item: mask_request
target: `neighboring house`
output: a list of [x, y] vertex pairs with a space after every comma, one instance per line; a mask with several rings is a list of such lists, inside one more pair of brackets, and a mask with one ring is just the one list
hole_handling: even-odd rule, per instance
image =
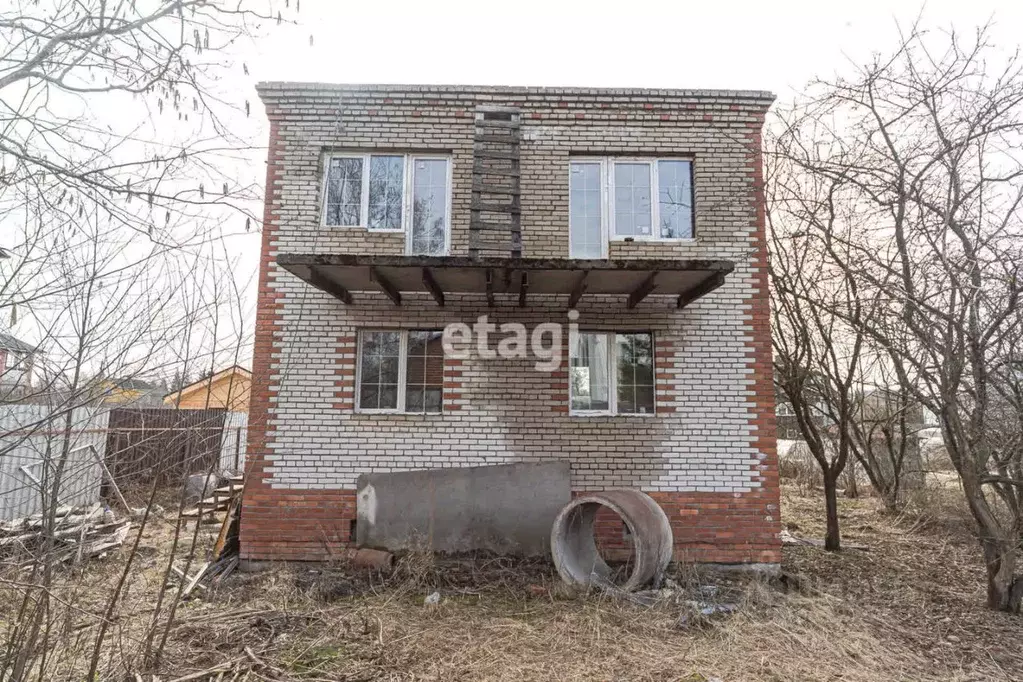
[[250, 371], [235, 365], [183, 387], [178, 391], [169, 394], [164, 397], [164, 404], [181, 409], [205, 409], [222, 408], [235, 412], [248, 412], [252, 376]]
[[6, 399], [19, 398], [32, 389], [33, 371], [36, 360], [37, 349], [29, 344], [19, 340], [11, 335], [0, 332], [0, 396]]
[[[781, 554], [760, 133], [772, 94], [744, 91], [344, 85], [265, 83], [258, 87], [271, 123], [246, 484], [240, 548], [244, 559], [322, 559], [353, 538], [356, 479], [361, 473], [567, 459], [576, 493], [626, 486], [650, 492], [672, 520], [677, 558], [706, 562], [778, 564]], [[567, 359], [552, 368], [536, 369], [537, 357], [496, 356], [497, 337], [481, 348], [477, 336], [445, 352], [438, 340], [449, 323], [473, 324], [484, 314], [495, 323], [518, 323]], [[555, 333], [574, 321], [580, 334]]]
[[136, 407], [163, 407], [163, 396], [165, 392], [165, 388], [157, 384], [144, 380], [128, 378], [102, 380], [99, 384], [99, 390], [102, 396], [102, 403]]

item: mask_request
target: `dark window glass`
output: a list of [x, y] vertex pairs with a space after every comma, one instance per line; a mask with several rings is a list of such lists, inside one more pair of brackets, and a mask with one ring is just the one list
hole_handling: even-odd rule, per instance
[[363, 164], [362, 158], [338, 157], [330, 160], [328, 168], [326, 214], [326, 224], [332, 226], [359, 226], [361, 221], [362, 180]]
[[369, 193], [369, 212], [368, 225], [369, 229], [400, 230], [402, 226], [404, 160], [403, 156], [372, 156], [370, 162]]
[[654, 393], [652, 337], [649, 333], [616, 334], [617, 352], [617, 413], [622, 414], [648, 414], [654, 412]]
[[442, 408], [443, 366], [444, 356], [442, 342], [443, 332], [437, 331], [412, 330], [408, 334], [406, 369], [406, 395], [405, 412], [440, 412]]
[[363, 333], [361, 337], [360, 364], [360, 381], [359, 404], [360, 409], [398, 409], [398, 392], [400, 349], [400, 331], [374, 331]]

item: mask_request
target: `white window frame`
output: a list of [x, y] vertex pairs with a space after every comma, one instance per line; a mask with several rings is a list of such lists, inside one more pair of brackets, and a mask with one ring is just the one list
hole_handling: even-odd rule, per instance
[[414, 165], [417, 160], [442, 160], [446, 161], [447, 176], [446, 181], [447, 194], [446, 199], [446, 225], [444, 251], [443, 255], [449, 255], [451, 246], [452, 197], [453, 163], [449, 155], [411, 154], [406, 156], [406, 169], [405, 180], [408, 191], [403, 212], [403, 228], [406, 234], [406, 242], [405, 247], [406, 255], [414, 255], [412, 249], [412, 225]]
[[[695, 242], [697, 238], [695, 219], [695, 172], [690, 180], [693, 203], [692, 211], [693, 233], [691, 237], [660, 237], [660, 218], [659, 161], [688, 161], [692, 170], [695, 161], [692, 157], [680, 156], [653, 157], [647, 156], [620, 156], [598, 157], [574, 156], [569, 158], [569, 179], [571, 175], [571, 164], [576, 163], [600, 163], [601, 167], [602, 209], [602, 230], [607, 242], [656, 242], [679, 243]], [[651, 232], [657, 232], [648, 236], [636, 235], [620, 235], [616, 234], [614, 203], [615, 190], [614, 179], [614, 167], [616, 163], [649, 164], [651, 176]], [[608, 257], [606, 248], [603, 257]]]
[[[449, 255], [451, 240], [453, 164], [451, 155], [441, 154], [421, 154], [394, 152], [379, 150], [363, 152], [330, 152], [325, 155], [322, 167], [322, 188], [320, 226], [329, 229], [359, 229], [374, 233], [392, 234], [406, 233], [405, 246], [406, 255], [412, 255], [411, 247], [414, 164], [417, 160], [444, 160], [447, 165], [446, 195], [447, 215], [445, 238], [444, 255]], [[368, 226], [369, 218], [370, 168], [371, 159], [375, 156], [395, 156], [403, 158], [403, 175], [402, 220], [400, 228], [372, 228]], [[362, 160], [362, 169], [359, 225], [328, 225], [327, 220], [327, 206], [329, 194], [329, 173], [332, 160], [340, 158], [357, 158]]]
[[609, 233], [608, 208], [609, 196], [607, 190], [607, 160], [603, 158], [589, 157], [572, 157], [569, 162], [568, 171], [569, 203], [569, 258], [578, 258], [571, 254], [571, 220], [572, 212], [571, 189], [571, 180], [572, 166], [576, 164], [584, 164], [597, 165], [599, 169], [599, 182], [601, 190], [601, 200], [600, 205], [601, 217], [600, 234], [601, 246], [601, 259], [609, 258]]
[[[579, 330], [578, 334], [600, 334], [609, 338], [608, 347], [608, 380], [609, 390], [607, 410], [577, 410], [572, 407], [572, 379], [569, 375], [568, 388], [569, 416], [576, 416], [653, 417], [657, 416], [657, 387], [656, 354], [655, 349], [656, 339], [653, 331], [633, 330], [607, 331], [602, 330]], [[653, 410], [648, 413], [637, 412], [621, 413], [617, 412], [617, 394], [618, 390], [617, 368], [618, 352], [617, 335], [637, 335], [641, 334], [650, 336], [651, 342], [651, 368], [653, 380]], [[568, 364], [568, 370], [570, 374], [573, 368], [571, 362], [572, 354], [575, 347], [575, 338], [570, 338]]]
[[[438, 329], [427, 329], [423, 328], [409, 329], [368, 328], [359, 330], [358, 337], [356, 360], [355, 405], [355, 412], [367, 414], [395, 414], [429, 416], [440, 415], [444, 413], [444, 389], [442, 384], [441, 408], [440, 412], [409, 412], [405, 411], [406, 403], [406, 395], [408, 352], [408, 339], [410, 331], [443, 331]], [[361, 403], [362, 361], [362, 353], [364, 338], [366, 333], [399, 333], [399, 364], [398, 369], [397, 404], [396, 408], [362, 408]], [[447, 358], [442, 357], [442, 362]]]

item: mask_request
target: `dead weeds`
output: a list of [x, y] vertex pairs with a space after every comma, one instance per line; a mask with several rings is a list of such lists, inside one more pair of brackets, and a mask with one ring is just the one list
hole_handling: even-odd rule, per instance
[[[714, 577], [698, 567], [683, 566], [672, 576], [676, 591], [651, 607], [596, 594], [568, 595], [549, 563], [481, 555], [442, 560], [421, 552], [402, 557], [392, 575], [354, 570], [346, 566], [285, 567], [254, 574], [234, 574], [224, 585], [181, 606], [156, 674], [165, 680], [250, 655], [261, 663], [246, 674], [249, 680], [678, 680], [682, 682], [760, 680], [842, 680], [848, 682], [887, 680], [1023, 680], [1019, 618], [986, 611], [979, 551], [954, 494], [940, 495], [900, 515], [883, 514], [874, 499], [840, 500], [845, 539], [870, 546], [868, 550], [831, 554], [814, 547], [785, 547], [783, 580]], [[118, 625], [118, 641], [130, 641], [132, 627], [147, 620], [142, 594], [152, 594], [156, 570], [165, 554], [166, 532], [155, 532], [142, 544], [154, 546], [131, 590], [141, 598]], [[785, 488], [782, 519], [791, 530], [807, 537], [819, 537], [823, 530], [823, 503], [811, 493]], [[83, 595], [104, 583], [98, 578], [78, 577]], [[730, 605], [726, 611], [700, 615], [706, 603]], [[424, 605], [424, 597], [436, 591], [443, 597], [436, 606]]]

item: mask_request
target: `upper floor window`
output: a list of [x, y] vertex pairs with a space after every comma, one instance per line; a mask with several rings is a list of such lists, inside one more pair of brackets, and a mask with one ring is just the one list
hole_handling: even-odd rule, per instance
[[570, 165], [570, 256], [578, 258], [607, 258], [606, 242], [610, 239], [662, 240], [693, 238], [693, 187], [692, 162], [686, 159], [666, 158], [587, 158], [573, 160]]
[[450, 241], [450, 203], [451, 199], [450, 158], [422, 155], [342, 153], [329, 156], [326, 163], [323, 221], [326, 226], [364, 227], [371, 231], [388, 232], [406, 232], [406, 253], [417, 255], [445, 255]]

